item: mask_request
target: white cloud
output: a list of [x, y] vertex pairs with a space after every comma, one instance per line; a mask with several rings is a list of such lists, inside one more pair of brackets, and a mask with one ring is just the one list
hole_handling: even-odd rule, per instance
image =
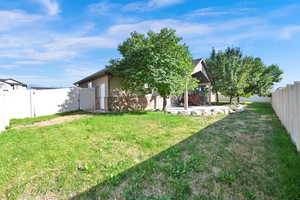
[[0, 65], [0, 69], [12, 69], [18, 67], [15, 65]]
[[0, 31], [7, 31], [19, 26], [23, 26], [26, 25], [31, 24], [41, 19], [42, 17], [39, 15], [28, 14], [24, 12], [19, 10], [15, 10], [9, 11], [2, 10], [1, 12], [0, 10]]
[[156, 9], [165, 7], [170, 6], [181, 3], [185, 0], [148, 0], [147, 2], [141, 1], [130, 3], [124, 6], [123, 9], [123, 10], [130, 11], [144, 11]]
[[159, 8], [168, 6], [176, 4], [181, 3], [184, 1], [182, 0], [151, 0], [148, 2], [148, 6], [154, 8]]
[[[38, 86], [51, 87], [55, 87], [72, 86], [73, 83], [101, 69], [101, 66], [97, 66], [96, 67], [94, 63], [78, 63], [74, 64], [70, 64], [65, 66], [61, 66], [60, 73], [54, 74], [39, 75], [27, 73], [23, 74], [18, 74], [10, 72], [11, 73], [0, 73], [0, 78], [12, 78], [30, 85]], [[0, 68], [1, 70], [1, 66], [0, 64]]]
[[50, 87], [67, 85], [71, 84], [69, 82], [64, 80], [65, 79], [59, 79], [56, 77], [52, 77], [40, 75], [25, 75], [27, 74], [21, 75], [17, 75], [14, 73], [8, 74], [10, 73], [6, 73], [4, 74], [0, 74], [0, 78], [12, 78], [26, 84], [40, 86], [45, 86]]
[[291, 4], [286, 6], [285, 6], [275, 10], [271, 11], [268, 15], [270, 17], [277, 18], [277, 17], [281, 18], [286, 16], [290, 16], [292, 12], [293, 13], [298, 13], [299, 11], [300, 5], [298, 4]]
[[[98, 67], [93, 64], [92, 66], [88, 67], [84, 67], [82, 66], [86, 66], [89, 64], [83, 63], [80, 65], [78, 63], [75, 65], [69, 65], [64, 68], [64, 73], [67, 79], [70, 79], [72, 83], [79, 80], [100, 70], [101, 68], [102, 67]], [[90, 63], [89, 65], [91, 65]]]
[[111, 36], [121, 36], [125, 37], [129, 36], [129, 33], [135, 31], [142, 33], [145, 33], [151, 30], [156, 32], [165, 27], [172, 28], [176, 30], [178, 34], [187, 36], [190, 35], [194, 35], [196, 34], [201, 35], [206, 34], [212, 31], [212, 28], [208, 25], [204, 24], [194, 23], [185, 22], [177, 20], [169, 19], [165, 19], [161, 20], [152, 20], [144, 21], [139, 23], [131, 24], [123, 24], [111, 26], [106, 33]]
[[34, 60], [26, 60], [22, 61], [16, 61], [15, 64], [20, 65], [37, 65], [46, 64], [46, 62]]
[[58, 2], [55, 0], [37, 0], [39, 3], [43, 5], [46, 10], [48, 14], [49, 15], [53, 16], [58, 14], [60, 12], [60, 8]]
[[202, 17], [206, 17], [228, 15], [239, 15], [244, 14], [254, 9], [248, 8], [239, 8], [223, 9], [211, 7], [206, 7], [208, 8], [203, 8], [195, 10], [190, 13], [189, 13], [185, 16], [189, 18]]
[[118, 9], [122, 6], [119, 4], [115, 3], [111, 3], [107, 1], [103, 1], [101, 2], [89, 5], [89, 8], [90, 12], [100, 15], [104, 15], [117, 14], [113, 11], [116, 9]]
[[299, 33], [300, 33], [300, 25], [297, 25], [293, 26], [288, 26], [283, 28], [280, 33], [280, 38], [285, 39], [290, 39], [292, 38], [294, 34]]
[[[52, 37], [44, 38], [37, 33], [36, 32], [36, 36], [32, 36], [31, 38], [22, 36], [14, 35], [8, 38], [8, 36], [2, 39], [9, 39], [9, 43], [0, 45], [0, 58], [23, 59], [32, 59], [29, 61], [18, 61], [18, 64], [40, 64], [46, 61], [62, 61], [69, 60], [73, 58], [81, 55], [87, 51], [91, 49], [102, 48], [116, 48], [119, 42], [119, 41], [113, 38], [106, 36], [82, 36], [78, 35], [62, 34]], [[18, 43], [19, 40], [25, 42]], [[0, 39], [1, 42], [1, 36]]]
[[112, 39], [100, 36], [96, 36], [88, 37], [81, 36], [77, 37], [64, 37], [58, 38], [54, 41], [49, 43], [49, 44], [44, 45], [45, 48], [49, 50], [54, 50], [69, 49], [74, 49], [78, 48], [82, 49], [97, 48], [113, 48], [116, 46], [116, 42]]
[[[201, 48], [205, 48], [209, 49], [213, 46], [222, 46], [229, 43], [236, 43], [242, 40], [271, 37], [277, 39], [279, 34], [283, 38], [289, 38], [300, 29], [298, 26], [286, 27], [283, 31], [279, 28], [270, 25], [270, 19], [262, 17], [236, 18], [227, 21], [221, 20], [213, 22], [207, 23], [192, 22], [184, 17], [180, 20], [176, 19], [170, 19], [148, 20], [136, 22], [116, 24], [111, 26], [102, 32], [95, 34], [94, 29], [97, 25], [90, 23], [78, 26], [77, 30], [61, 31], [58, 32], [43, 30], [34, 26], [41, 17], [37, 15], [30, 15], [20, 11], [3, 11], [2, 15], [5, 16], [5, 12], [9, 12], [7, 19], [13, 19], [19, 23], [15, 24], [29, 24], [25, 35], [23, 31], [11, 31], [4, 34], [0, 34], [0, 58], [11, 59], [19, 59], [15, 63], [20, 65], [41, 64], [53, 61], [69, 61], [74, 58], [80, 58], [92, 49], [106, 48], [104, 49], [115, 49], [117, 45], [129, 36], [130, 32], [134, 31], [145, 33], [150, 30], [157, 32], [162, 28], [166, 27], [175, 29], [178, 35], [183, 37], [184, 41], [194, 50]], [[103, 12], [109, 11], [111, 7], [107, 5], [107, 0], [105, 4], [101, 4]], [[160, 5], [168, 5], [170, 1], [166, 1]], [[211, 12], [216, 10], [207, 9], [206, 12]]]
[[[247, 27], [251, 25], [258, 25], [260, 22], [255, 18], [247, 18], [236, 20], [211, 24], [205, 24], [188, 22], [180, 20], [169, 19], [155, 20], [148, 20], [135, 23], [129, 23], [114, 25], [110, 27], [101, 34], [88, 36], [89, 31], [81, 31], [73, 34], [67, 33], [55, 34], [51, 33], [41, 34], [37, 32], [29, 38], [22, 35], [7, 35], [2, 38], [0, 36], [0, 58], [29, 59], [40, 62], [61, 61], [71, 60], [75, 57], [80, 57], [90, 50], [100, 48], [115, 49], [119, 43], [120, 43], [129, 36], [130, 32], [136, 31], [144, 34], [150, 30], [157, 32], [164, 27], [172, 28], [176, 30], [178, 35], [183, 37], [185, 42], [194, 46], [194, 41], [200, 38], [211, 38], [218, 39], [218, 37], [224, 38], [227, 31], [232, 31], [242, 27]], [[11, 41], [6, 44], [5, 41]], [[213, 37], [217, 34], [217, 38]]]
[[106, 19], [104, 20], [112, 21], [117, 24], [124, 23], [130, 23], [137, 22], [139, 18], [138, 16], [130, 16], [124, 15], [124, 13], [122, 11], [122, 4], [109, 2], [110, 1], [106, 0], [98, 3], [90, 4], [88, 7], [89, 13], [93, 14], [91, 15], [106, 17]]
[[[244, 18], [237, 18], [230, 20], [222, 22], [220, 22], [214, 25], [218, 28], [216, 29], [224, 31], [227, 30], [234, 30], [238, 28], [247, 27], [251, 28], [253, 26], [257, 26], [263, 24], [268, 24], [268, 23], [267, 19], [262, 18], [258, 17], [248, 17]], [[244, 30], [235, 30], [238, 32], [242, 32]]]
[[202, 9], [195, 10], [187, 15], [189, 17], [207, 16], [211, 16], [226, 15], [231, 13], [228, 11], [218, 11], [213, 8], [200, 8]]

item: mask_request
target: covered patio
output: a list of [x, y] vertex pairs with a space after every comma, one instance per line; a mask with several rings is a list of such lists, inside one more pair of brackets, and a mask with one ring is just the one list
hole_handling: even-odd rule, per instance
[[211, 102], [214, 101], [214, 95], [212, 92], [211, 81], [208, 74], [206, 62], [202, 59], [197, 59], [192, 61], [195, 66], [195, 68], [191, 76], [199, 80], [199, 84], [197, 88], [194, 91], [188, 90], [188, 87], [186, 87], [185, 93], [179, 96], [174, 98], [173, 105], [174, 106], [170, 109], [177, 110], [183, 110], [181, 109], [187, 110], [190, 108], [201, 107], [205, 108], [206, 107], [210, 107], [207, 105], [211, 105]]

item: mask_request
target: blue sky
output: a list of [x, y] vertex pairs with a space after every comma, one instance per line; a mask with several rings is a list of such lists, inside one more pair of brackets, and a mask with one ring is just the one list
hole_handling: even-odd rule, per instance
[[176, 28], [178, 35], [183, 37], [183, 42], [189, 45], [194, 58], [207, 57], [213, 47], [221, 50], [228, 46], [239, 46], [245, 54], [262, 58], [266, 64], [278, 64], [284, 72], [284, 80], [276, 86], [282, 86], [300, 79], [300, 65], [298, 59], [300, 55], [300, 0], [244, 0], [238, 1], [228, 0], [224, 1], [216, 0], [207, 1], [195, 0], [144, 0], [140, 1], [118, 0], [13, 0], [0, 0], [0, 78], [11, 77], [29, 84], [39, 86], [71, 86], [73, 82], [101, 69], [108, 63], [109, 59], [119, 57], [116, 49], [119, 43], [128, 37], [130, 32], [135, 31], [144, 33], [150, 30], [157, 31], [164, 27]]

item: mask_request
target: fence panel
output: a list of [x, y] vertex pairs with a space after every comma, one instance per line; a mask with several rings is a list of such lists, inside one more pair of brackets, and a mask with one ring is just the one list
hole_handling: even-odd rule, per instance
[[95, 110], [95, 88], [80, 88], [80, 93], [79, 97], [80, 107], [81, 110], [91, 111]]
[[4, 131], [5, 127], [9, 125], [9, 120], [15, 118], [20, 118], [33, 117], [53, 114], [57, 113], [73, 111], [81, 109], [84, 110], [91, 111], [95, 110], [95, 88], [77, 88], [72, 88], [57, 89], [39, 90], [17, 90], [5, 93], [0, 93], [0, 131]]
[[34, 112], [34, 116], [40, 116], [47, 115], [64, 112], [68, 112], [76, 110], [79, 110], [79, 88], [64, 88], [66, 89], [62, 89], [40, 90], [36, 90], [32, 91], [32, 97], [33, 102], [32, 103]]
[[296, 144], [298, 151], [300, 151], [300, 82], [296, 82], [292, 85], [287, 85], [286, 87], [277, 89], [272, 95], [272, 105], [278, 117], [281, 121], [290, 135], [293, 142], [294, 143]]
[[[271, 98], [269, 97], [261, 97], [257, 95], [253, 95], [253, 96], [248, 98], [242, 97], [240, 97], [240, 102], [271, 102]], [[226, 97], [222, 95], [219, 95], [219, 100], [222, 101], [228, 101], [231, 99], [228, 97]], [[237, 101], [237, 98], [233, 98], [233, 101]]]
[[5, 93], [4, 95], [5, 99], [5, 103], [4, 104], [6, 108], [6, 113], [5, 113], [10, 119], [15, 118], [21, 118], [32, 117], [31, 102], [31, 94], [29, 90], [15, 90], [17, 91], [9, 92]]
[[9, 118], [7, 114], [7, 107], [5, 106], [6, 104], [6, 96], [4, 94], [0, 94], [0, 131], [6, 130], [5, 129], [5, 127], [9, 125]]

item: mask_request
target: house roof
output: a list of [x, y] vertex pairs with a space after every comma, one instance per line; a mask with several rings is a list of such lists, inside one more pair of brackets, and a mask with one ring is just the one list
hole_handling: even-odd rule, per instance
[[85, 82], [90, 81], [102, 76], [107, 75], [112, 73], [106, 68], [104, 69], [103, 69], [97, 72], [82, 79], [74, 83], [74, 85], [80, 84]]
[[[199, 59], [195, 59], [194, 58], [193, 63], [195, 66], [195, 70], [192, 74], [193, 77], [199, 78], [201, 83], [210, 83], [210, 79], [208, 74], [207, 65], [204, 59], [200, 58]], [[200, 62], [203, 68], [197, 70], [197, 66]]]
[[192, 62], [194, 66], [195, 64], [195, 66], [202, 60], [204, 59], [200, 58], [197, 58], [199, 59], [194, 59]]
[[1, 82], [8, 84], [12, 86], [16, 85], [20, 85], [26, 87], [27, 87], [27, 85], [21, 82], [11, 78], [6, 78], [8, 79], [0, 79], [0, 83]]
[[[82, 79], [74, 83], [74, 85], [80, 84], [97, 79], [98, 78], [105, 75], [109, 75], [112, 73], [106, 68], [105, 68], [101, 70]], [[206, 64], [202, 58], [198, 58], [200, 59], [194, 59], [192, 62], [194, 66], [196, 66], [200, 63], [198, 62], [202, 62], [203, 66], [207, 72], [207, 68]], [[199, 77], [205, 80], [204, 82], [209, 82], [209, 78], [206, 76], [206, 72], [205, 74], [199, 75], [202, 77]], [[194, 73], [193, 72], [193, 76], [195, 74], [196, 75], [197, 73], [198, 72]]]

